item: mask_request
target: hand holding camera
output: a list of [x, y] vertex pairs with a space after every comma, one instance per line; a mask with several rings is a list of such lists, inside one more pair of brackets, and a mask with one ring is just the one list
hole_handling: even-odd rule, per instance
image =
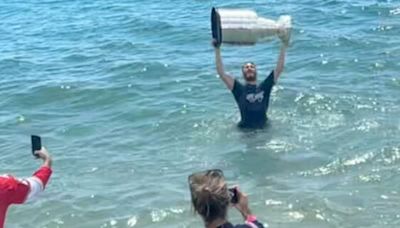
[[248, 206], [248, 196], [242, 192], [240, 191], [238, 187], [232, 187], [234, 188], [229, 188], [229, 192], [231, 200], [231, 204], [237, 209], [241, 212], [242, 216], [246, 219], [248, 215], [251, 215], [251, 212]]
[[32, 150], [32, 154], [37, 158], [43, 160], [45, 166], [51, 167], [52, 160], [50, 155], [48, 151], [47, 151], [45, 147], [42, 147], [41, 138], [40, 136], [32, 135], [31, 138]]

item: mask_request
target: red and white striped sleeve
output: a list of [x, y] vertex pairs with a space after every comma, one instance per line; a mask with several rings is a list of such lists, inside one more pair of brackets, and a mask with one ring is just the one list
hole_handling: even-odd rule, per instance
[[27, 182], [30, 188], [29, 194], [28, 195], [26, 199], [26, 201], [30, 201], [34, 199], [42, 192], [43, 192], [49, 180], [52, 173], [52, 169], [51, 168], [46, 166], [42, 166], [41, 168], [34, 173], [32, 177], [26, 178], [21, 181]]

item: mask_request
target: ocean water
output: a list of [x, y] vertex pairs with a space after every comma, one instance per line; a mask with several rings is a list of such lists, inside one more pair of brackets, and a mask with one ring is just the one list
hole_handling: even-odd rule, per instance
[[[379, 227], [400, 227], [400, 2], [387, 0], [342, 0], [232, 1], [178, 0], [172, 1], [150, 0], [93, 1], [31, 0], [24, 1], [1, 0], [0, 9], [0, 172], [23, 176], [29, 176], [40, 164], [30, 156], [30, 134], [39, 134], [54, 158], [54, 175], [42, 199], [30, 204], [12, 207], [9, 211], [6, 228], [53, 228], [138, 227], [151, 228], [202, 227], [202, 222], [191, 210], [186, 176], [193, 172], [210, 168], [222, 168], [230, 184], [238, 184], [249, 194], [251, 210], [270, 228]], [[230, 93], [216, 76], [212, 47], [210, 43], [210, 11], [212, 6], [255, 9], [262, 16], [276, 18], [282, 14], [290, 14], [294, 20], [292, 42], [287, 54], [286, 68], [272, 94], [269, 112], [270, 125], [267, 129], [255, 132], [240, 132], [235, 125], [239, 119], [239, 112]], [[222, 49], [226, 70], [240, 78], [240, 65], [251, 59], [259, 66], [259, 81], [276, 65], [280, 42], [275, 41], [248, 47], [224, 45]], [[233, 222], [241, 222], [240, 214], [234, 211], [228, 215]]]

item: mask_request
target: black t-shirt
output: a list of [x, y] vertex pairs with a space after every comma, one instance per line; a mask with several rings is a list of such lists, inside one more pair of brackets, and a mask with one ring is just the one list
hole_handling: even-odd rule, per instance
[[226, 223], [218, 227], [219, 228], [256, 228], [254, 227], [260, 228], [264, 228], [264, 226], [260, 223], [257, 221], [253, 221], [255, 222], [251, 222], [251, 224], [244, 224], [234, 225], [229, 222]]
[[265, 126], [267, 119], [266, 113], [268, 109], [269, 104], [269, 100], [272, 88], [274, 84], [274, 71], [272, 71], [268, 77], [259, 85], [252, 85], [248, 84], [244, 85], [235, 79], [233, 88], [232, 92], [240, 110], [241, 116], [241, 120], [238, 126], [244, 128], [262, 128]]

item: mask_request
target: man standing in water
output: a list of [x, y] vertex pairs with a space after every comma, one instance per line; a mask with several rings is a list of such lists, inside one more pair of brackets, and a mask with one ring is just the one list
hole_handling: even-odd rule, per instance
[[256, 65], [251, 62], [245, 63], [242, 67], [242, 73], [246, 83], [244, 85], [225, 72], [221, 56], [220, 45], [215, 40], [211, 41], [214, 47], [217, 71], [221, 79], [227, 87], [232, 92], [240, 110], [241, 120], [238, 126], [241, 128], [248, 128], [255, 129], [262, 128], [266, 125], [267, 117], [266, 113], [268, 109], [270, 96], [273, 85], [276, 83], [284, 68], [286, 47], [288, 46], [288, 42], [282, 39], [283, 43], [280, 52], [278, 62], [275, 68], [263, 82], [257, 85], [257, 74]]

